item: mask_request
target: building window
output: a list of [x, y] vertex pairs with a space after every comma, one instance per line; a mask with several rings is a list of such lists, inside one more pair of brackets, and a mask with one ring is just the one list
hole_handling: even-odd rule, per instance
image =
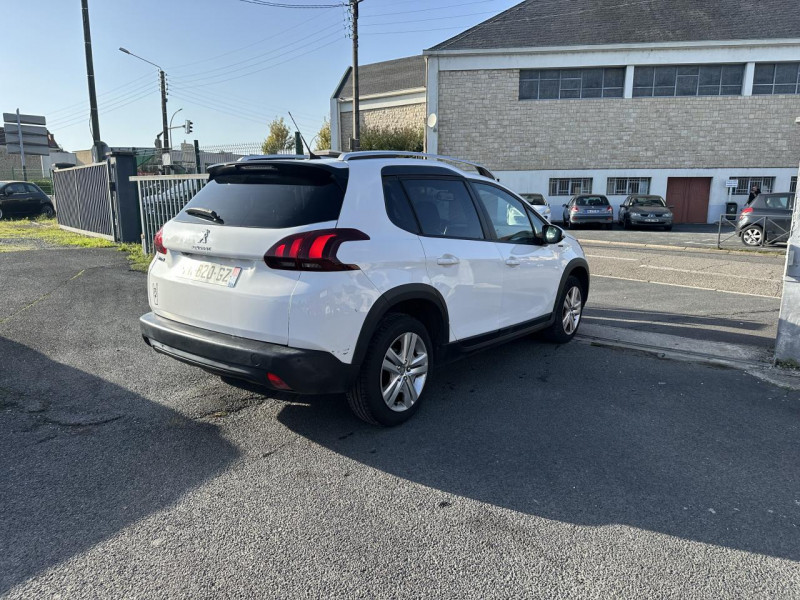
[[531, 99], [536, 100], [557, 99], [594, 98], [609, 97], [622, 98], [624, 89], [625, 68], [586, 68], [588, 69], [546, 70], [520, 70], [519, 100]]
[[760, 189], [762, 193], [772, 193], [775, 177], [730, 177], [730, 179], [734, 179], [738, 181], [738, 185], [732, 194], [737, 195], [749, 195], [751, 189], [754, 186]]
[[796, 94], [800, 93], [800, 63], [796, 62], [794, 63], [764, 63], [755, 65], [753, 95]]
[[744, 72], [744, 65], [729, 65], [696, 65], [649, 67], [635, 67], [633, 97], [653, 97], [741, 95]]
[[550, 196], [569, 196], [577, 194], [592, 193], [592, 178], [551, 178], [549, 181]]
[[607, 195], [649, 194], [651, 178], [608, 178], [607, 183]]
[[791, 179], [790, 186], [790, 190], [788, 190], [792, 193], [796, 193], [797, 189], [797, 185], [798, 177], [794, 175]]

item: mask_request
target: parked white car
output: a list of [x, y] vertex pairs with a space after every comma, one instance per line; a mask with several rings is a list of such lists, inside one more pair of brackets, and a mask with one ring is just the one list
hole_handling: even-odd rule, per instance
[[144, 340], [157, 351], [224, 377], [229, 383], [244, 382], [297, 393], [346, 393], [353, 412], [369, 423], [395, 426], [417, 411], [430, 375], [453, 358], [538, 331], [559, 344], [569, 341], [576, 333], [589, 289], [589, 269], [579, 243], [545, 220], [480, 166], [478, 175], [420, 154], [364, 152], [328, 159], [263, 159], [219, 165], [210, 169], [209, 182], [155, 237], [156, 255], [148, 271], [148, 293], [151, 312], [140, 318]]
[[530, 193], [526, 194], [521, 194], [521, 197], [539, 213], [544, 218], [549, 222], [551, 221], [551, 209], [549, 204], [545, 197], [541, 194], [535, 193]]

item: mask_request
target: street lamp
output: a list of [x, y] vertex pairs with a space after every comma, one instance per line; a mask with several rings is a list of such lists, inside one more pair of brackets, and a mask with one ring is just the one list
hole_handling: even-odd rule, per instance
[[136, 58], [156, 67], [159, 71], [161, 95], [163, 136], [164, 146], [162, 156], [162, 163], [166, 171], [168, 172], [171, 159], [169, 133], [169, 129], [167, 121], [167, 106], [166, 83], [165, 72], [163, 68], [156, 64], [142, 57], [135, 54], [124, 48], [120, 47], [119, 50], [124, 53]]

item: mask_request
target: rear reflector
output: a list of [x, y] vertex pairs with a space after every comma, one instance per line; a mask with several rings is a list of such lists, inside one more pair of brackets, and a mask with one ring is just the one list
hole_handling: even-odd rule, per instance
[[371, 239], [364, 233], [355, 229], [327, 229], [305, 232], [289, 236], [279, 241], [267, 251], [264, 257], [265, 262], [270, 268], [282, 270], [333, 271], [356, 270], [360, 268], [356, 265], [344, 264], [335, 256], [342, 243], [352, 241], [362, 241]]
[[267, 378], [270, 384], [275, 388], [281, 390], [292, 390], [280, 377], [273, 373], [268, 373]]

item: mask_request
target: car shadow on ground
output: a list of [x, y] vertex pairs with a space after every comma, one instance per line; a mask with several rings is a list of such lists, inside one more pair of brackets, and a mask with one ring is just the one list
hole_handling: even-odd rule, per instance
[[193, 421], [176, 412], [93, 375], [53, 361], [45, 355], [0, 336], [0, 437], [3, 441], [0, 468], [0, 596], [14, 586], [86, 550], [129, 525], [175, 503], [184, 494], [224, 471], [238, 457], [238, 451], [220, 436], [217, 427]]
[[[450, 365], [431, 381], [426, 403], [412, 420], [395, 429], [379, 429], [366, 426], [347, 413], [342, 403], [316, 399], [284, 407], [277, 417], [285, 426], [318, 444], [368, 466], [434, 489], [538, 517], [585, 526], [620, 524], [723, 547], [800, 561], [800, 495], [798, 429], [800, 406], [796, 393], [790, 398], [767, 397], [764, 385], [742, 373], [663, 361], [654, 358], [574, 344], [554, 348], [525, 340]], [[770, 395], [788, 394], [773, 388]], [[451, 495], [442, 499], [457, 502]]]
[[[660, 311], [619, 308], [598, 308], [587, 306], [583, 319], [588, 323], [599, 325], [672, 335], [704, 341], [716, 341], [728, 343], [770, 347], [774, 346], [774, 328], [765, 323], [736, 317], [690, 315]], [[777, 321], [777, 307], [774, 315]]]

